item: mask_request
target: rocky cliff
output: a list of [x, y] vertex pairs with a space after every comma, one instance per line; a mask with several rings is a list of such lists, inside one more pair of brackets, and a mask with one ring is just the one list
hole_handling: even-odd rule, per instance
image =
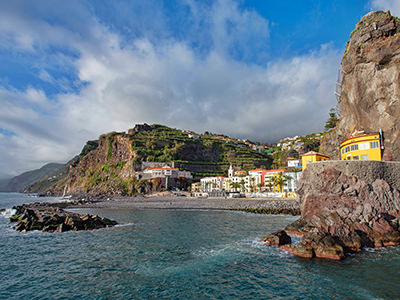
[[[298, 192], [301, 210], [301, 218], [285, 228], [286, 232], [304, 236], [299, 244], [282, 246], [282, 249], [287, 250], [298, 256], [311, 258], [316, 257], [334, 259], [344, 258], [347, 253], [359, 252], [365, 247], [377, 247], [400, 244], [400, 162], [364, 161], [327, 161], [309, 164], [302, 176]], [[271, 240], [276, 237], [272, 235]]]
[[373, 11], [364, 16], [356, 26], [346, 46], [345, 52], [341, 63], [342, 77], [341, 95], [339, 102], [341, 116], [337, 128], [327, 135], [322, 142], [320, 151], [333, 158], [339, 158], [338, 147], [341, 141], [345, 139], [355, 130], [363, 130], [367, 133], [378, 132], [380, 128], [384, 131], [385, 143], [384, 160], [400, 160], [400, 126], [398, 120], [400, 112], [400, 19], [381, 11]]

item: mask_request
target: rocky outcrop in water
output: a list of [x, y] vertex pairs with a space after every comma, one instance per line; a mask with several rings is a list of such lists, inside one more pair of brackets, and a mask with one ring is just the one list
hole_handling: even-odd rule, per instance
[[16, 211], [14, 215], [10, 217], [10, 221], [17, 223], [15, 227], [17, 231], [23, 232], [35, 230], [40, 230], [44, 232], [52, 232], [56, 231], [61, 232], [69, 231], [90, 230], [111, 227], [117, 224], [117, 222], [109, 219], [90, 214], [82, 215], [76, 213], [68, 212], [60, 208], [44, 203], [35, 203], [33, 204], [25, 205], [13, 207]]
[[377, 132], [380, 128], [384, 131], [385, 143], [384, 160], [400, 160], [400, 128], [398, 120], [400, 112], [400, 19], [381, 11], [374, 11], [364, 16], [356, 26], [347, 45], [341, 64], [342, 72], [342, 80], [341, 95], [339, 102], [341, 116], [338, 126], [322, 140], [320, 151], [334, 159], [339, 159], [339, 143], [344, 140], [356, 130], [363, 130], [367, 133]]
[[285, 231], [281, 230], [270, 234], [260, 239], [260, 242], [264, 242], [266, 245], [271, 246], [280, 246], [288, 244], [292, 243], [291, 242], [291, 238]]
[[301, 210], [301, 218], [285, 228], [286, 233], [301, 235], [303, 240], [297, 245], [288, 245], [282, 246], [282, 250], [286, 250], [298, 256], [309, 258], [315, 257], [333, 259], [342, 259], [349, 253], [361, 252], [364, 247], [376, 247], [400, 245], [400, 163], [394, 162], [368, 161], [327, 161], [310, 164], [303, 174], [298, 191]]

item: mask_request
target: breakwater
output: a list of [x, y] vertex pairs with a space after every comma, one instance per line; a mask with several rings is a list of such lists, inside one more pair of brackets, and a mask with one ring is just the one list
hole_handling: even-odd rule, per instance
[[105, 200], [84, 204], [80, 207], [93, 208], [119, 208], [142, 209], [209, 209], [232, 210], [238, 210], [256, 213], [285, 214], [294, 215], [300, 214], [299, 204], [296, 199], [274, 198], [261, 199], [235, 198], [203, 198], [181, 197], [121, 197], [109, 200]]

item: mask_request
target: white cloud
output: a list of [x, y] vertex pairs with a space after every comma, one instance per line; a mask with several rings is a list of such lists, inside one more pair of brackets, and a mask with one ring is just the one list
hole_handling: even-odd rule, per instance
[[400, 1], [398, 0], [373, 0], [369, 2], [371, 3], [371, 5], [374, 9], [383, 10], [383, 11], [390, 10], [392, 14], [392, 15], [399, 16], [400, 16]]
[[[234, 1], [217, 0], [210, 11], [188, 0], [196, 30], [206, 23], [213, 44], [206, 53], [194, 49], [189, 41], [170, 39], [155, 42], [143, 37], [128, 41], [122, 36], [96, 21], [94, 17], [84, 22], [91, 27], [83, 32], [75, 32], [60, 25], [51, 25], [42, 20], [25, 18], [14, 11], [7, 16], [15, 27], [0, 28], [0, 41], [4, 39], [16, 47], [25, 51], [37, 51], [38, 44], [42, 50], [49, 46], [68, 47], [80, 55], [72, 61], [80, 81], [88, 83], [77, 93], [65, 92], [48, 98], [42, 90], [30, 88], [24, 91], [0, 89], [0, 102], [3, 108], [0, 112], [0, 127], [15, 132], [15, 136], [0, 135], [2, 159], [0, 165], [1, 170], [12, 170], [16, 173], [39, 166], [50, 161], [66, 161], [79, 152], [86, 140], [96, 138], [99, 134], [115, 130], [125, 130], [137, 123], [159, 123], [186, 129], [217, 132], [264, 141], [272, 141], [284, 136], [309, 133], [321, 130], [329, 109], [336, 104], [333, 93], [340, 56], [338, 52], [326, 45], [311, 53], [285, 60], [277, 60], [264, 65], [247, 62], [245, 58], [253, 55], [248, 46], [258, 38], [263, 39], [257, 49], [264, 45], [269, 35], [268, 21], [251, 11], [242, 11]], [[41, 79], [51, 84], [55, 79], [44, 69], [38, 73]]]

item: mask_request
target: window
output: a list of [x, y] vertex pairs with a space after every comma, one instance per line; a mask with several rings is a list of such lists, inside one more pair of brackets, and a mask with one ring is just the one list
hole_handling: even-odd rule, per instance
[[359, 148], [359, 150], [365, 150], [369, 149], [369, 143], [367, 142], [363, 143], [358, 144]]
[[358, 145], [357, 144], [355, 145], [351, 145], [351, 151], [355, 151], [358, 150]]
[[343, 147], [342, 152], [343, 155], [345, 153], [345, 149]]
[[359, 160], [359, 156], [355, 156], [354, 155], [353, 160]]
[[346, 154], [348, 152], [350, 152], [350, 147], [348, 145], [345, 149]]
[[372, 149], [379, 148], [379, 142], [377, 141], [372, 141], [374, 142], [370, 142], [370, 148]]
[[369, 160], [369, 156], [367, 155], [361, 155], [361, 160]]

